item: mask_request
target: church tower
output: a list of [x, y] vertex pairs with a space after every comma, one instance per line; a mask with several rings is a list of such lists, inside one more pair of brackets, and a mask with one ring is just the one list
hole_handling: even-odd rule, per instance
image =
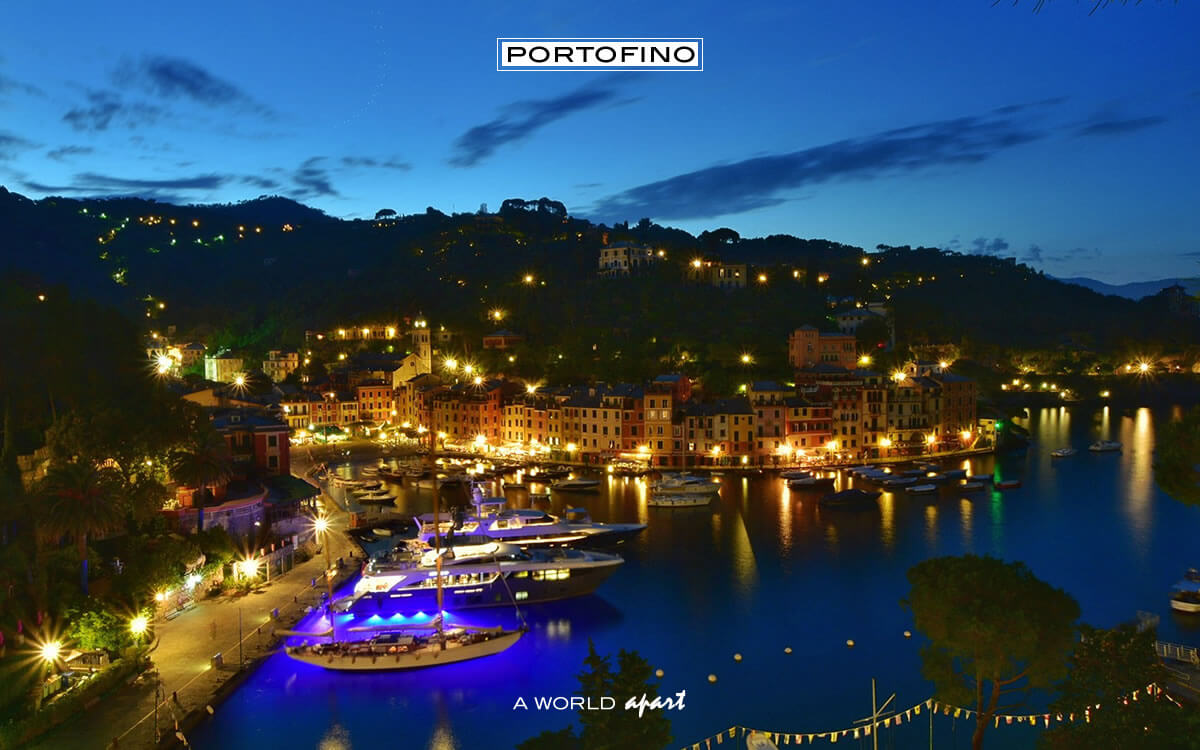
[[419, 317], [414, 321], [411, 333], [414, 351], [420, 359], [419, 374], [428, 374], [432, 372], [432, 353], [431, 336], [427, 322], [423, 317]]

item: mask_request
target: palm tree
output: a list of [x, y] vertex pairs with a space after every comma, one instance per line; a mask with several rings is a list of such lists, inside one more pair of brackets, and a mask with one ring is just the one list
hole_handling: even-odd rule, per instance
[[119, 483], [113, 469], [99, 466], [85, 459], [54, 464], [42, 481], [41, 494], [46, 499], [42, 521], [45, 532], [57, 536], [71, 536], [75, 541], [81, 566], [81, 589], [86, 597], [88, 590], [88, 537], [106, 533], [118, 527], [122, 521], [118, 492]]
[[[229, 449], [222, 437], [213, 431], [201, 429], [180, 448], [171, 452], [169, 462], [171, 476], [177, 482], [200, 490], [202, 496], [206, 494], [209, 487], [226, 481], [232, 477], [232, 461]], [[203, 530], [203, 500], [199, 505], [198, 530]]]

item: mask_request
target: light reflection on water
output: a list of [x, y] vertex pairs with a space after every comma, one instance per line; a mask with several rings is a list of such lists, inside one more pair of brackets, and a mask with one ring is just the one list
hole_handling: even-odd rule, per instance
[[[1036, 575], [1074, 594], [1090, 624], [1111, 625], [1144, 610], [1160, 614], [1163, 640], [1200, 643], [1200, 620], [1171, 616], [1165, 593], [1186, 567], [1199, 564], [1194, 539], [1200, 512], [1166, 498], [1153, 483], [1154, 425], [1167, 411], [1056, 407], [1037, 410], [1017, 423], [1029, 429], [1035, 441], [1026, 453], [953, 462], [970, 473], [1023, 481], [1019, 489], [962, 495], [951, 490], [928, 496], [884, 492], [875, 511], [849, 512], [817, 508], [820, 492], [790, 491], [778, 477], [722, 476], [721, 497], [709, 508], [646, 508], [646, 481], [612, 477], [597, 495], [554, 495], [549, 510], [585, 505], [596, 520], [647, 522], [646, 532], [618, 549], [627, 562], [593, 597], [524, 609], [532, 631], [501, 656], [432, 670], [388, 675], [332, 675], [276, 655], [189, 739], [196, 748], [263, 748], [262, 725], [278, 746], [305, 747], [375, 747], [384, 739], [396, 746], [431, 748], [510, 747], [546, 729], [562, 729], [575, 717], [553, 712], [513, 715], [515, 696], [574, 694], [589, 638], [603, 654], [634, 648], [665, 673], [663, 692], [688, 689], [688, 710], [672, 718], [675, 745], [687, 746], [733, 724], [804, 731], [846, 726], [859, 716], [871, 676], [903, 706], [926, 698], [930, 689], [920, 676], [917, 640], [905, 641], [897, 635], [913, 625], [898, 601], [908, 593], [907, 568], [931, 556], [971, 552], [1024, 560]], [[472, 624], [516, 624], [511, 610], [471, 610], [453, 615]], [[396, 505], [413, 514], [428, 511], [431, 493], [406, 491]], [[1001, 732], [987, 738], [989, 747], [1029, 747], [1033, 735]], [[1086, 446], [1100, 437], [1123, 441], [1122, 454], [1091, 454]], [[924, 744], [924, 727], [894, 737], [896, 748]], [[1069, 444], [1079, 451], [1074, 457], [1051, 460], [1049, 450]], [[530, 507], [527, 490], [507, 493], [514, 507]], [[842, 645], [848, 636], [857, 640], [852, 652]], [[709, 672], [721, 675], [718, 684], [707, 684]], [[938, 746], [951, 742], [948, 727]], [[745, 654], [735, 667], [733, 651]]]

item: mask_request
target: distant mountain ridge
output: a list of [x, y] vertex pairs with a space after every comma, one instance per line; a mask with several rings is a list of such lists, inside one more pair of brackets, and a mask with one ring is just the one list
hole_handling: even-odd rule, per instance
[[1154, 281], [1134, 282], [1118, 285], [1114, 285], [1085, 277], [1074, 277], [1070, 278], [1058, 278], [1062, 282], [1078, 285], [1104, 295], [1117, 296], [1133, 300], [1138, 300], [1157, 294], [1165, 288], [1177, 284], [1185, 287], [1190, 294], [1195, 295], [1200, 293], [1200, 278], [1168, 278]]

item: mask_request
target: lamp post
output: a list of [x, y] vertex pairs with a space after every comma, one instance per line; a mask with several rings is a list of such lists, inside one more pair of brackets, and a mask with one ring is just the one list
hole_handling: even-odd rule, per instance
[[325, 577], [327, 582], [328, 608], [330, 623], [331, 642], [336, 641], [334, 630], [334, 616], [332, 608], [333, 599], [331, 554], [329, 544], [329, 523], [327, 518], [319, 517], [314, 520], [314, 529], [321, 541], [324, 553], [325, 565]]

